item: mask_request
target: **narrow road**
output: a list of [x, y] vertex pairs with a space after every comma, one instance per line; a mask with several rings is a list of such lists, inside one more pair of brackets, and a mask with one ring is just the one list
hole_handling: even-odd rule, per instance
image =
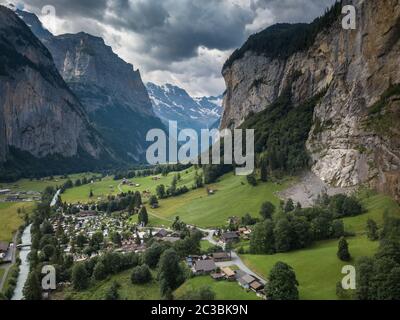
[[11, 268], [16, 262], [16, 256], [17, 256], [16, 252], [17, 248], [16, 244], [18, 235], [18, 233], [16, 232], [13, 238], [13, 247], [9, 250], [11, 250], [12, 259], [11, 257], [11, 263], [5, 265], [3, 268], [5, 271], [3, 276], [1, 280], [0, 278], [0, 292], [2, 292], [6, 280], [9, 272]]
[[[235, 265], [248, 274], [249, 274], [259, 279], [265, 285], [267, 281], [247, 267], [245, 264], [236, 252], [232, 250], [231, 253], [232, 260], [230, 261], [217, 263], [215, 264], [219, 267], [226, 267], [230, 266]], [[205, 233], [207, 233], [207, 236], [202, 240], [208, 240], [211, 244], [216, 245], [220, 245], [213, 239], [214, 233], [215, 235], [216, 230], [203, 229], [198, 227], [195, 227], [199, 230]]]
[[124, 192], [121, 187], [122, 183], [120, 183], [117, 187], [120, 192], [123, 193]]

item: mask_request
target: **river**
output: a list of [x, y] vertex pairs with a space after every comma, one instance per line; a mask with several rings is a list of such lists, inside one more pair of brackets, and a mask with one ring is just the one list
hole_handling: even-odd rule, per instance
[[[28, 256], [31, 250], [31, 247], [24, 247], [20, 249], [19, 256], [21, 260], [21, 264], [19, 270], [19, 274], [16, 286], [12, 300], [23, 300], [23, 289], [25, 284], [28, 277], [30, 267], [29, 266]], [[25, 228], [25, 229], [22, 235], [22, 244], [27, 244], [31, 243], [31, 224]]]

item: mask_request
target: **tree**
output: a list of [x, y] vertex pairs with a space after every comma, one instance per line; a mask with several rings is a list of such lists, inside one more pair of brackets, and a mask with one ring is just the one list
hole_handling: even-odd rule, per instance
[[93, 234], [90, 240], [89, 244], [97, 250], [99, 250], [101, 245], [103, 244], [104, 240], [104, 236], [102, 232], [97, 232]]
[[158, 243], [154, 243], [151, 247], [147, 249], [143, 255], [143, 262], [149, 266], [151, 268], [155, 268], [157, 265], [159, 261], [161, 255], [164, 249], [165, 248]]
[[111, 286], [107, 291], [105, 295], [105, 300], [109, 300], [113, 301], [115, 300], [119, 300], [119, 296], [118, 289], [120, 288], [120, 284], [118, 282], [114, 281]]
[[250, 242], [250, 252], [254, 254], [271, 254], [275, 253], [274, 225], [274, 223], [270, 220], [266, 220], [262, 222], [257, 224], [256, 225], [251, 235]]
[[266, 182], [268, 181], [268, 162], [267, 157], [263, 156], [260, 161], [260, 175], [261, 181]]
[[255, 175], [253, 174], [249, 174], [251, 175], [247, 175], [247, 181], [251, 186], [255, 186], [257, 185], [257, 181]]
[[140, 207], [142, 204], [142, 200], [141, 195], [139, 191], [136, 191], [134, 195], [134, 204], [136, 208], [140, 208]]
[[159, 206], [159, 203], [157, 197], [154, 195], [152, 195], [149, 200], [149, 202], [150, 206], [154, 208]]
[[78, 263], [76, 264], [75, 264], [72, 270], [72, 284], [75, 290], [81, 291], [86, 289], [88, 287], [89, 283], [89, 277], [86, 269], [84, 264], [82, 263]]
[[293, 200], [292, 199], [288, 199], [288, 201], [286, 203], [284, 210], [287, 213], [291, 212], [295, 209]]
[[162, 297], [167, 297], [185, 281], [184, 273], [180, 265], [180, 259], [178, 255], [174, 249], [167, 249], [161, 256], [159, 264], [159, 270], [158, 277], [160, 284], [160, 292]]
[[142, 224], [146, 226], [147, 225], [149, 220], [148, 219], [148, 215], [146, 207], [142, 207], [140, 210], [139, 214], [138, 219], [139, 224]]
[[89, 196], [91, 198], [94, 196], [93, 191], [91, 188]]
[[24, 296], [26, 300], [41, 300], [42, 296], [42, 290], [40, 284], [39, 276], [37, 271], [33, 270], [29, 273], [29, 274], [28, 278], [24, 287], [23, 292]]
[[291, 246], [293, 242], [293, 237], [292, 228], [290, 222], [285, 218], [279, 219], [276, 223], [274, 230], [275, 244], [275, 248], [277, 252], [286, 252], [291, 250]]
[[76, 244], [79, 248], [83, 248], [86, 243], [88, 242], [86, 236], [84, 236], [81, 232], [76, 238]]
[[111, 235], [111, 240], [115, 245], [120, 246], [121, 246], [122, 242], [121, 236], [119, 232], [112, 232]]
[[372, 241], [375, 241], [379, 239], [377, 223], [373, 220], [372, 219], [368, 219], [367, 222], [366, 230], [368, 239]]
[[276, 209], [274, 205], [270, 202], [264, 202], [261, 207], [260, 211], [260, 215], [265, 219], [272, 219], [273, 214], [274, 214]]
[[156, 187], [156, 191], [158, 198], [163, 199], [167, 196], [166, 195], [165, 185], [161, 184], [163, 185], [159, 185]]
[[267, 299], [272, 300], [299, 300], [298, 283], [295, 273], [291, 267], [285, 263], [281, 262], [277, 262], [274, 266], [271, 271], [269, 277], [269, 281], [265, 288], [265, 292]]
[[149, 268], [145, 263], [144, 265], [135, 267], [132, 272], [131, 277], [131, 282], [134, 284], [144, 284], [150, 282], [152, 279], [152, 275]]
[[350, 252], [349, 254], [348, 244], [345, 238], [343, 236], [339, 241], [338, 247], [338, 251], [337, 255], [340, 260], [345, 261], [350, 261], [351, 259]]
[[344, 236], [345, 235], [345, 231], [344, 224], [342, 220], [334, 220], [332, 223], [332, 237], [338, 239]]
[[186, 291], [184, 295], [180, 298], [183, 300], [201, 300], [210, 301], [215, 300], [216, 296], [215, 292], [209, 287], [207, 286], [203, 286], [205, 287], [202, 287], [197, 290], [192, 290]]
[[102, 261], [98, 261], [95, 266], [93, 271], [93, 275], [94, 279], [99, 281], [104, 280], [107, 276], [106, 268], [105, 267], [103, 262]]

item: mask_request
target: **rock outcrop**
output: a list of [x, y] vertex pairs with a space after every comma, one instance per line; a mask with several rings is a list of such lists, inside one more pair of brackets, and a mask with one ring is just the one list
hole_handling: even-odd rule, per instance
[[63, 78], [82, 103], [89, 116], [91, 122], [104, 137], [107, 143], [117, 151], [119, 156], [128, 161], [139, 161], [143, 159], [146, 148], [145, 136], [150, 129], [159, 128], [164, 129], [163, 125], [154, 113], [151, 102], [139, 71], [116, 55], [110, 46], [106, 45], [103, 39], [82, 32], [77, 34], [69, 34], [54, 36], [46, 32], [38, 18], [33, 13], [17, 10], [18, 15], [25, 21], [29, 22], [32, 30], [49, 50], [53, 56], [56, 66]]
[[12, 10], [0, 6], [0, 160], [5, 162], [9, 148], [26, 152], [38, 158], [55, 155], [67, 158], [77, 156], [82, 152], [95, 159], [107, 153], [98, 134], [91, 127], [81, 104], [72, 93], [58, 72], [49, 52], [25, 24]]
[[314, 116], [314, 123], [307, 142], [307, 148], [313, 159], [312, 170], [316, 175], [329, 184], [340, 187], [346, 187], [366, 184], [388, 193], [400, 199], [399, 185], [400, 179], [400, 140], [399, 103], [400, 93], [395, 85], [400, 83], [400, 0], [354, 0], [341, 3], [355, 5], [357, 12], [357, 30], [346, 30], [342, 28], [340, 15], [328, 28], [321, 31], [310, 45], [287, 56], [271, 56], [249, 50], [229, 62], [223, 71], [227, 87], [227, 91], [224, 100], [224, 111], [222, 127], [238, 127], [249, 114], [267, 109], [280, 95], [286, 87], [290, 87], [294, 104], [298, 104], [327, 89], [326, 93], [315, 109]]

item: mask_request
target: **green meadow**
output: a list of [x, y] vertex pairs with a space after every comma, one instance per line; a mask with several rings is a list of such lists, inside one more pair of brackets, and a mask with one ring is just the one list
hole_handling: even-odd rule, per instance
[[210, 276], [199, 276], [187, 280], [181, 287], [177, 289], [174, 293], [175, 298], [179, 300], [185, 293], [191, 290], [197, 290], [203, 287], [210, 287], [214, 292], [216, 296], [216, 300], [261, 300], [254, 292], [250, 291], [248, 292], [244, 289], [235, 281], [231, 282], [225, 281], [217, 281], [213, 280]]
[[365, 228], [368, 218], [372, 218], [382, 225], [383, 213], [387, 211], [395, 215], [400, 216], [400, 208], [396, 202], [389, 197], [382, 195], [371, 194], [367, 196], [363, 195], [362, 201], [368, 212], [359, 216], [344, 219], [346, 230], [355, 232], [357, 236], [348, 238], [349, 248], [352, 258], [351, 263], [344, 263], [337, 258], [338, 240], [322, 241], [307, 249], [286, 253], [271, 255], [251, 255], [247, 254], [241, 256], [246, 265], [257, 273], [267, 278], [274, 264], [280, 261], [284, 262], [293, 267], [299, 282], [299, 286], [300, 298], [304, 300], [333, 300], [338, 299], [336, 295], [336, 284], [344, 277], [341, 273], [342, 267], [349, 264], [353, 265], [357, 259], [363, 256], [373, 256], [377, 250], [379, 245], [379, 241], [373, 242], [368, 240], [365, 234]]
[[[79, 292], [75, 291], [71, 288], [66, 289], [62, 292], [58, 292], [52, 295], [52, 299], [85, 300], [104, 300], [106, 293], [114, 281], [118, 282], [120, 286], [118, 290], [121, 300], [157, 300], [161, 299], [159, 291], [159, 285], [155, 280], [145, 285], [133, 285], [130, 278], [132, 271], [131, 269], [110, 277], [103, 281], [99, 281], [91, 285], [89, 289]], [[156, 276], [154, 272], [153, 276]]]
[[280, 184], [271, 182], [265, 183], [260, 183], [254, 187], [247, 183], [246, 177], [236, 176], [232, 172], [222, 177], [218, 182], [208, 187], [214, 190], [215, 195], [208, 195], [206, 189], [197, 189], [179, 197], [175, 197], [160, 201], [160, 208], [148, 211], [151, 215], [150, 220], [151, 225], [162, 224], [168, 224], [168, 220], [172, 220], [177, 216], [186, 223], [203, 227], [217, 227], [225, 225], [229, 217], [241, 217], [248, 213], [255, 217], [259, 215], [259, 211], [262, 203], [266, 201], [270, 201], [278, 207], [280, 200], [275, 193], [285, 189], [289, 185], [290, 179]]
[[29, 213], [34, 205], [33, 203], [0, 203], [0, 241], [11, 242], [14, 234], [23, 223], [24, 213], [18, 213], [18, 209]]
[[[62, 200], [68, 203], [86, 203], [100, 200], [105, 200], [108, 196], [120, 194], [122, 189], [123, 192], [134, 191], [132, 192], [138, 191], [142, 192], [145, 191], [149, 191], [153, 194], [155, 194], [157, 186], [163, 184], [167, 186], [171, 185], [173, 178], [178, 172], [172, 172], [165, 177], [158, 174], [159, 180], [153, 180], [153, 176], [132, 178], [128, 180], [128, 183], [132, 183], [135, 185], [139, 185], [139, 187], [126, 185], [122, 185], [123, 180], [115, 180], [110, 176], [104, 178], [100, 181], [66, 190], [62, 196]], [[178, 183], [178, 188], [185, 185], [190, 189], [193, 184], [195, 174], [195, 170], [192, 168], [181, 172], [180, 171], [181, 179]], [[93, 193], [93, 198], [89, 197], [91, 190]]]

